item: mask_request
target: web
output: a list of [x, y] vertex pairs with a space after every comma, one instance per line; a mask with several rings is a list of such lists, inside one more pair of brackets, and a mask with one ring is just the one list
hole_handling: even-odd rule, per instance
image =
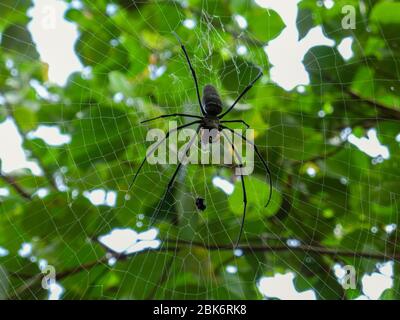
[[[321, 75], [327, 67], [342, 72], [343, 66], [326, 64], [312, 59], [316, 52], [309, 48], [304, 53], [304, 66], [310, 74], [310, 83], [301, 83], [287, 91], [280, 87], [270, 70], [278, 66], [271, 63], [267, 45], [279, 37], [273, 24], [267, 25], [268, 41], [261, 41], [242, 14], [258, 6], [254, 3], [240, 6], [237, 14], [227, 16], [213, 0], [195, 4], [177, 1], [154, 1], [150, 11], [145, 1], [122, 1], [119, 6], [110, 3], [103, 9], [73, 0], [67, 16], [74, 21], [79, 11], [104, 18], [103, 26], [81, 26], [81, 36], [77, 44], [85, 71], [71, 76], [65, 89], [38, 84], [35, 93], [40, 94], [41, 125], [59, 127], [72, 140], [55, 148], [19, 127], [24, 147], [42, 170], [42, 174], [33, 176], [27, 171], [9, 174], [2, 171], [2, 181], [13, 193], [0, 197], [10, 203], [21, 195], [27, 203], [15, 202], [11, 209], [3, 208], [2, 228], [16, 238], [1, 238], [0, 246], [5, 250], [0, 267], [10, 280], [0, 284], [0, 298], [4, 287], [8, 298], [44, 299], [43, 281], [54, 269], [56, 280], [47, 290], [54, 295], [67, 299], [250, 299], [279, 296], [264, 281], [278, 273], [294, 272], [296, 288], [308, 298], [315, 298], [314, 288], [320, 299], [343, 298], [337, 294], [344, 268], [349, 265], [368, 274], [381, 270], [392, 287], [396, 274], [389, 270], [398, 259], [396, 234], [399, 193], [384, 178], [394, 181], [398, 176], [397, 171], [390, 171], [398, 159], [397, 154], [380, 143], [382, 137], [391, 150], [398, 145], [380, 110], [385, 107], [372, 101], [372, 115], [353, 112], [350, 105], [363, 99], [354, 92], [347, 94], [337, 79], [323, 79]], [[235, 247], [243, 211], [241, 180], [230, 165], [189, 165], [182, 168], [158, 215], [154, 216], [177, 165], [145, 165], [131, 189], [130, 183], [147, 150], [146, 133], [152, 128], [169, 129], [168, 118], [141, 125], [140, 121], [161, 115], [179, 112], [200, 115], [194, 83], [184, 55], [172, 31], [178, 32], [188, 52], [201, 87], [210, 82], [218, 88], [226, 109], [257, 74], [256, 65], [263, 69], [264, 75], [238, 104], [228, 119], [243, 119], [255, 130], [255, 142], [272, 172], [273, 193], [270, 205], [264, 208], [269, 192], [268, 178], [261, 162], [256, 158], [254, 174], [245, 178], [248, 201], [247, 214], [240, 246]], [[358, 201], [366, 228], [351, 233], [351, 205]], [[377, 192], [389, 197], [390, 205], [381, 207], [387, 217], [383, 225], [371, 196]], [[342, 98], [324, 96], [327, 81], [343, 92]], [[17, 109], [7, 95], [2, 93], [8, 117], [16, 116]], [[383, 244], [380, 252], [368, 248], [363, 244], [375, 238]], [[329, 41], [324, 43], [327, 59], [339, 60]], [[206, 209], [202, 211], [195, 207], [197, 198], [205, 199]], [[340, 104], [345, 109], [346, 121], [333, 110]], [[355, 130], [361, 126], [368, 129], [368, 137], [360, 137]], [[122, 12], [135, 11], [137, 21], [130, 21]], [[268, 16], [276, 15], [275, 11], [258, 7], [259, 11]], [[361, 78], [354, 84], [359, 87], [371, 85]], [[190, 119], [170, 118], [180, 124], [188, 123]], [[354, 298], [362, 294], [373, 297], [359, 288]], [[24, 212], [27, 217], [17, 216], [18, 207]], [[366, 198], [363, 192], [366, 187], [372, 189]], [[318, 88], [322, 94], [309, 98]], [[12, 265], [12, 275], [3, 265]], [[315, 103], [322, 108], [313, 113]], [[18, 66], [10, 66], [9, 71], [18, 70]], [[28, 122], [25, 117], [17, 126]], [[145, 58], [135, 53], [146, 52]], [[359, 193], [348, 191], [356, 187]], [[383, 133], [388, 126], [390, 135]]]

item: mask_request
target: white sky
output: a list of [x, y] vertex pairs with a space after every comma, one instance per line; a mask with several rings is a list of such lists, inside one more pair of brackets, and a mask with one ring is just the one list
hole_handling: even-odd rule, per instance
[[309, 290], [302, 292], [297, 292], [294, 286], [293, 279], [294, 281], [295, 275], [291, 272], [284, 274], [277, 274], [272, 277], [265, 277], [261, 278], [258, 285], [259, 289], [263, 295], [267, 298], [277, 298], [283, 300], [316, 300], [315, 294], [313, 290]]
[[271, 79], [284, 89], [289, 91], [300, 85], [309, 85], [309, 76], [302, 62], [305, 55], [312, 46], [323, 45], [334, 46], [334, 41], [326, 38], [323, 34], [321, 27], [316, 27], [310, 30], [308, 34], [299, 42], [299, 35], [296, 24], [296, 20], [298, 9], [297, 4], [299, 0], [256, 0], [256, 3], [263, 7], [275, 10], [284, 20], [286, 27], [278, 37], [270, 41], [265, 50], [268, 56], [270, 62], [273, 66], [270, 71], [271, 75]]
[[41, 57], [41, 60], [49, 64], [49, 80], [60, 85], [64, 85], [69, 75], [73, 72], [78, 71], [82, 71], [82, 66], [74, 51], [74, 45], [78, 37], [78, 31], [76, 25], [67, 21], [63, 18], [67, 5], [65, 2], [57, 0], [34, 0], [34, 6], [29, 13], [33, 18], [28, 27], [31, 32], [34, 41], [37, 45], [38, 51]]
[[8, 118], [4, 122], [0, 123], [0, 137], [8, 137], [5, 139], [1, 138], [0, 153], [0, 158], [2, 161], [2, 166], [1, 170], [5, 173], [9, 173], [15, 170], [19, 170], [27, 168], [31, 170], [33, 174], [37, 175], [41, 175], [42, 171], [36, 162], [31, 161], [27, 161], [25, 152], [22, 148], [22, 139], [18, 132], [14, 122], [12, 119]]

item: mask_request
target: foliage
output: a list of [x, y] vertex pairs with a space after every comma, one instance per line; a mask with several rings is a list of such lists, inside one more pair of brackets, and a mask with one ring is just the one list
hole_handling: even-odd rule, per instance
[[[280, 16], [249, 1], [188, 0], [184, 6], [181, 1], [111, 1], [119, 7], [115, 14], [105, 14], [109, 1], [84, 1], [81, 9], [69, 8], [65, 19], [77, 24], [80, 34], [75, 50], [82, 63], [91, 69], [90, 76], [73, 73], [64, 89], [47, 83], [48, 67], [40, 58], [27, 28], [29, 1], [1, 1], [0, 92], [5, 102], [0, 105], [0, 121], [13, 118], [23, 138], [23, 147], [45, 173], [36, 177], [29, 169], [9, 174], [1, 173], [0, 188], [9, 188], [10, 196], [0, 196], [0, 247], [7, 249], [8, 254], [0, 258], [0, 298], [46, 298], [47, 292], [41, 288], [41, 274], [36, 262], [19, 256], [18, 251], [23, 243], [32, 243], [34, 257], [45, 260], [57, 270], [57, 280], [65, 290], [64, 299], [118, 298], [123, 299], [168, 298], [257, 299], [262, 297], [256, 286], [260, 277], [290, 270], [296, 274], [295, 285], [299, 291], [313, 289], [319, 299], [351, 299], [361, 294], [361, 275], [376, 271], [376, 263], [394, 260], [394, 287], [383, 294], [385, 299], [399, 299], [398, 248], [399, 228], [388, 234], [384, 226], [399, 223], [399, 142], [394, 138], [399, 134], [400, 106], [399, 89], [400, 3], [393, 1], [336, 1], [329, 10], [313, 1], [300, 1], [297, 23], [302, 39], [313, 26], [322, 25], [325, 35], [339, 43], [344, 37], [353, 36], [353, 57], [345, 62], [336, 47], [313, 47], [303, 59], [311, 81], [305, 92], [285, 91], [270, 80], [270, 64], [262, 46], [279, 36], [285, 26]], [[144, 214], [145, 231], [174, 166], [146, 169], [138, 180], [127, 201], [124, 197], [133, 175], [146, 151], [145, 137], [148, 127], [139, 125], [143, 119], [171, 112], [198, 112], [193, 82], [178, 43], [172, 34], [175, 29], [187, 46], [201, 84], [216, 83], [226, 104], [233, 100], [255, 75], [255, 65], [262, 66], [265, 76], [245, 97], [238, 109], [232, 112], [231, 119], [242, 118], [256, 129], [256, 140], [273, 173], [273, 197], [271, 206], [263, 210], [264, 197], [268, 190], [262, 165], [257, 164], [255, 173], [248, 180], [249, 204], [241, 257], [235, 256], [232, 251], [243, 209], [239, 182], [230, 168], [190, 166], [174, 189], [174, 198], [164, 219], [157, 220], [161, 249], [149, 250], [128, 256], [116, 256], [117, 262], [111, 267], [107, 262], [107, 250], [95, 240], [115, 228], [136, 228], [139, 214]], [[340, 141], [342, 130], [348, 127], [360, 138], [371, 128], [376, 128], [381, 143], [389, 147], [391, 158], [378, 164], [346, 140]], [[54, 125], [72, 137], [72, 143], [52, 147], [40, 139], [27, 139], [28, 133], [41, 125]], [[343, 290], [334, 274], [333, 265], [354, 265], [357, 272], [357, 290]], [[116, 190], [117, 202], [114, 207], [94, 206], [83, 193], [95, 189]], [[340, 25], [343, 15], [340, 9], [346, 4], [353, 4], [357, 13], [357, 29], [345, 31]], [[217, 174], [236, 184], [235, 192], [230, 196], [213, 186], [212, 179]], [[44, 85], [57, 100], [42, 98], [29, 83], [33, 79]], [[196, 212], [192, 195], [202, 194], [209, 205], [204, 213]], [[233, 18], [237, 13], [248, 20], [248, 28], [242, 31]], [[148, 65], [167, 68], [161, 76], [153, 78]], [[185, 19], [193, 19], [198, 22], [192, 31], [182, 25]], [[235, 49], [244, 44], [249, 51], [239, 57]], [[232, 264], [238, 267], [237, 274], [226, 273], [226, 267]], [[287, 239], [298, 239], [300, 246], [290, 247]], [[37, 190], [48, 189], [48, 196], [39, 197]], [[59, 189], [59, 178], [68, 187]], [[315, 176], [308, 175], [308, 168], [315, 170]], [[14, 68], [6, 67], [9, 60], [14, 62]], [[322, 118], [317, 115], [321, 109], [326, 115]], [[122, 94], [122, 102], [114, 98]]]

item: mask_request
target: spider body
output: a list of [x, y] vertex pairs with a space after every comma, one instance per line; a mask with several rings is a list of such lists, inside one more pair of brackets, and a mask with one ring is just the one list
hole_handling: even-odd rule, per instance
[[222, 111], [222, 102], [217, 90], [216, 89], [213, 85], [209, 84], [207, 84], [203, 89], [203, 98], [202, 100], [206, 114], [206, 116], [211, 116], [215, 117], [221, 113]]
[[219, 118], [216, 116], [210, 115], [206, 113], [206, 114], [203, 118], [200, 125], [202, 130], [201, 134], [202, 138], [202, 142], [206, 143], [207, 141], [211, 144], [212, 143], [218, 139], [219, 133], [222, 129]]
[[[230, 112], [244, 95], [248, 91], [252, 88], [254, 84], [263, 74], [260, 68], [258, 74], [255, 78], [241, 93], [229, 108], [223, 113], [223, 104], [216, 88], [212, 85], [208, 84], [203, 87], [203, 98], [200, 97], [199, 87], [195, 71], [190, 60], [185, 47], [176, 33], [174, 33], [181, 46], [182, 51], [183, 51], [190, 69], [194, 82], [198, 101], [200, 109], [202, 115], [198, 115], [179, 113], [168, 114], [142, 121], [142, 123], [149, 122], [158, 119], [163, 118], [180, 116], [198, 119], [177, 127], [169, 131], [164, 138], [159, 141], [146, 155], [135, 174], [128, 190], [129, 191], [132, 187], [147, 158], [156, 151], [159, 146], [168, 138], [172, 132], [177, 131], [195, 124], [198, 125], [196, 133], [199, 134], [202, 129], [212, 131], [214, 129], [223, 134], [230, 144], [236, 156], [240, 162], [239, 167], [243, 167], [242, 159], [235, 148], [233, 143], [224, 133], [223, 129], [229, 130], [232, 134], [240, 137], [244, 142], [253, 146], [255, 152], [261, 161], [268, 174], [270, 187], [268, 200], [266, 206], [268, 206], [272, 196], [272, 180], [271, 173], [267, 164], [255, 144], [239, 133], [224, 125], [227, 123], [242, 123], [249, 129], [248, 124], [242, 120], [222, 120], [226, 114]], [[156, 209], [154, 216], [158, 214], [162, 207], [168, 195], [171, 190], [178, 173], [183, 164], [180, 160], [172, 177], [169, 182], [165, 193]], [[243, 230], [247, 205], [247, 197], [245, 185], [244, 176], [240, 175], [243, 194], [243, 213], [239, 235], [236, 244], [238, 246]], [[196, 201], [196, 205], [199, 210], [206, 210], [204, 199], [198, 198]], [[187, 153], [194, 141], [196, 137], [195, 135], [189, 142], [186, 147], [185, 153]], [[212, 143], [213, 137], [209, 136], [209, 143]]]
[[222, 129], [220, 123], [220, 121], [218, 117], [207, 114], [206, 114], [201, 123], [202, 129], [206, 129], [211, 130], [215, 129], [219, 131], [223, 130]]
[[[221, 131], [222, 129], [220, 125], [220, 121], [218, 116], [222, 111], [222, 102], [217, 90], [212, 84], [206, 84], [203, 89], [203, 96], [202, 101], [204, 108], [205, 113], [203, 118], [201, 122], [201, 128], [211, 131], [212, 130], [216, 130]], [[210, 144], [212, 141], [212, 137], [210, 137]]]
[[204, 211], [206, 208], [205, 199], [198, 197], [200, 198], [196, 198], [196, 203], [195, 201], [196, 206], [199, 210]]

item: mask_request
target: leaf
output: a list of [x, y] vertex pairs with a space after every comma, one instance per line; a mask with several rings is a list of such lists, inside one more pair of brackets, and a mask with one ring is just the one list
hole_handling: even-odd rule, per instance
[[330, 272], [323, 275], [321, 275], [318, 281], [314, 285], [314, 289], [318, 300], [342, 300], [344, 296], [345, 291], [339, 283], [335, 276], [332, 272]]
[[7, 296], [8, 286], [9, 284], [8, 279], [8, 275], [6, 270], [0, 265], [0, 300], [5, 300]]
[[[134, 257], [130, 258], [126, 261], [119, 264], [116, 269], [116, 273], [119, 277], [120, 281], [118, 286], [119, 288], [116, 294], [120, 299], [151, 299], [154, 289], [156, 294], [158, 291], [162, 291], [164, 285], [158, 283], [161, 279], [163, 273], [169, 264], [170, 256], [162, 253], [149, 252], [147, 253], [139, 253]], [[174, 292], [173, 290], [169, 290], [170, 294]]]
[[24, 107], [19, 107], [14, 110], [13, 114], [14, 118], [18, 125], [24, 132], [28, 132], [36, 128], [37, 126], [37, 122], [36, 113], [32, 110], [30, 108]]
[[31, 36], [29, 32], [25, 26], [17, 24], [9, 26], [2, 34], [1, 41], [1, 48], [7, 52], [11, 54], [17, 54], [16, 58], [30, 61], [31, 60], [35, 60], [39, 58], [39, 54], [37, 52]]
[[297, 18], [296, 22], [297, 28], [299, 32], [299, 40], [300, 40], [306, 36], [308, 32], [314, 25], [313, 14], [311, 10], [307, 9], [300, 9]]
[[160, 33], [169, 33], [177, 28], [181, 22], [182, 13], [180, 6], [170, 5], [166, 3], [160, 2], [155, 5], [151, 3], [144, 6], [140, 13], [142, 16], [142, 20], [152, 24], [151, 25]]
[[92, 223], [96, 223], [97, 215], [95, 207], [86, 199], [81, 197], [77, 199], [69, 199], [66, 194], [59, 193], [55, 193], [48, 196], [44, 199], [40, 199], [36, 198], [26, 205], [25, 209], [25, 213], [22, 217], [22, 226], [25, 232], [25, 241], [30, 241], [30, 237], [37, 237], [49, 241], [60, 236], [65, 241], [68, 239], [72, 240], [78, 238], [85, 238], [88, 234], [89, 228]]
[[71, 156], [79, 167], [90, 167], [94, 162], [110, 161], [118, 159], [118, 156], [124, 152], [132, 138], [131, 131], [132, 123], [126, 113], [120, 109], [96, 105], [92, 105], [82, 113], [81, 119], [73, 120], [73, 127], [74, 129], [72, 141], [68, 149]]
[[[270, 187], [266, 178], [256, 177], [251, 175], [249, 176], [244, 176], [245, 183], [248, 203], [247, 208], [248, 212], [247, 219], [260, 219], [263, 217], [270, 217], [274, 215], [280, 207], [281, 201], [281, 196], [278, 190], [273, 189], [271, 201], [268, 207], [264, 208], [268, 199]], [[243, 212], [243, 193], [241, 185], [240, 178], [238, 180], [235, 184], [235, 189], [233, 194], [229, 198], [229, 204], [233, 213], [238, 216], [242, 216]]]
[[255, 38], [265, 43], [277, 37], [281, 32], [285, 26], [285, 25], [282, 19], [274, 10], [268, 9], [267, 10], [258, 8], [247, 10], [244, 16], [247, 19], [249, 27], [249, 31], [252, 36], [253, 34]]
[[304, 153], [305, 148], [304, 131], [296, 119], [284, 113], [274, 112], [269, 115], [268, 123], [273, 128], [268, 133], [269, 149], [276, 149], [276, 151], [270, 153], [287, 160], [291, 159], [295, 159], [299, 160], [306, 156]]
[[356, 66], [352, 64], [346, 64], [339, 52], [334, 48], [323, 46], [318, 46], [310, 49], [305, 56], [303, 61], [305, 67], [310, 74], [313, 83], [319, 85], [313, 89], [318, 90], [324, 89], [321, 93], [327, 91], [332, 85], [332, 81], [338, 81], [341, 83], [348, 83], [352, 80]]
[[[76, 44], [76, 51], [83, 64], [91, 66], [95, 68], [95, 72], [97, 76], [102, 77], [111, 71], [128, 69], [130, 61], [128, 58], [128, 51], [122, 46], [118, 40], [118, 36], [120, 35], [120, 31], [113, 23], [110, 19], [106, 19], [100, 23], [96, 24], [95, 21], [97, 16], [88, 14], [92, 23], [85, 26]], [[91, 30], [96, 26], [96, 30]]]
[[397, 36], [400, 23], [399, 15], [400, 11], [400, 6], [398, 2], [378, 2], [373, 8], [370, 15], [371, 26], [374, 33], [380, 36], [384, 40], [387, 47], [391, 48], [394, 52], [398, 52], [400, 42]]
[[[259, 69], [253, 64], [241, 58], [237, 58], [226, 61], [224, 61], [221, 67], [220, 72], [220, 77], [223, 85], [228, 91], [236, 97], [251, 81], [255, 79], [259, 72]], [[247, 97], [252, 96], [250, 91]]]

